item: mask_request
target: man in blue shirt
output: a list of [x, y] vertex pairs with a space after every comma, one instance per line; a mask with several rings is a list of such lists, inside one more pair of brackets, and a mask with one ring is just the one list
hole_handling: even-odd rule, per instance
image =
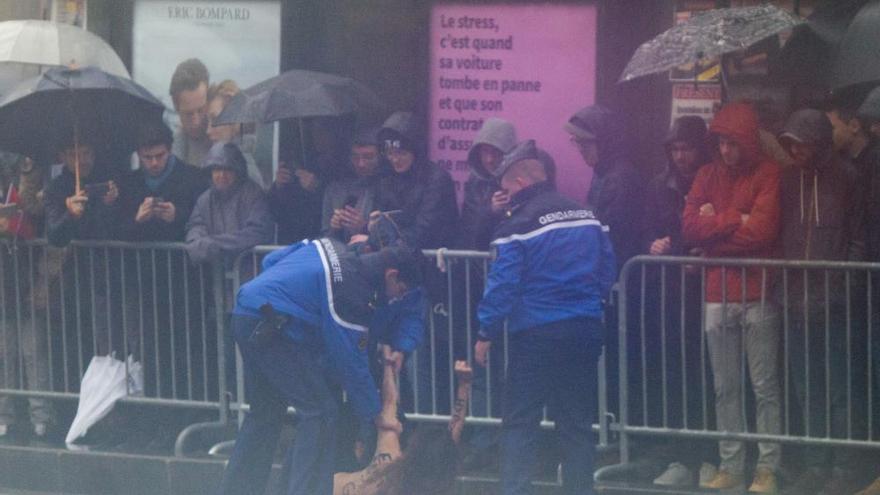
[[563, 490], [567, 494], [592, 494], [593, 457], [595, 449], [589, 434], [595, 413], [597, 360], [601, 352], [603, 303], [616, 277], [616, 260], [606, 229], [590, 211], [555, 192], [539, 159], [534, 141], [527, 141], [514, 148], [504, 159], [496, 174], [511, 198], [505, 218], [496, 230], [493, 243], [497, 253], [478, 312], [481, 328], [475, 348], [475, 359], [483, 366], [493, 340], [503, 338], [503, 323], [507, 320], [509, 339], [508, 381], [505, 391], [502, 441], [502, 485], [504, 495], [531, 493], [530, 476], [533, 470], [543, 406], [548, 404], [555, 413], [556, 427], [560, 438]]
[[243, 356], [246, 388], [251, 409], [242, 425], [219, 492], [226, 494], [263, 493], [267, 481], [283, 417], [288, 406], [296, 408], [298, 420], [295, 438], [286, 459], [290, 473], [287, 491], [289, 495], [331, 495], [339, 410], [337, 388], [342, 387], [355, 413], [363, 420], [375, 422], [377, 428], [400, 429], [400, 423], [384, 424], [379, 417], [380, 404], [376, 386], [370, 374], [367, 355], [367, 329], [372, 317], [376, 292], [383, 289], [388, 300], [400, 297], [409, 290], [410, 275], [417, 265], [417, 253], [400, 244], [367, 254], [359, 254], [339, 241], [326, 238], [309, 242], [304, 241], [272, 253], [263, 260], [263, 273], [239, 289], [232, 322], [233, 334]]

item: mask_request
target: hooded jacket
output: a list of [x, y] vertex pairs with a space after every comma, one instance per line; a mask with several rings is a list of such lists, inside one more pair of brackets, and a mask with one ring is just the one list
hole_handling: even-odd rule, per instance
[[470, 168], [470, 174], [464, 185], [464, 193], [460, 226], [460, 233], [458, 247], [466, 249], [488, 250], [493, 228], [499, 217], [491, 211], [491, 198], [500, 188], [498, 181], [491, 172], [483, 167], [479, 154], [479, 145], [484, 144], [496, 148], [503, 154], [508, 153], [517, 143], [515, 128], [507, 121], [497, 118], [489, 118], [484, 123], [477, 135], [468, 154], [468, 164]]
[[685, 198], [693, 182], [695, 176], [687, 177], [680, 172], [672, 161], [670, 146], [675, 142], [686, 142], [697, 150], [697, 165], [704, 164], [711, 159], [707, 147], [708, 129], [701, 117], [686, 116], [676, 119], [665, 141], [668, 162], [662, 171], [655, 176], [649, 186], [645, 204], [644, 227], [644, 248], [647, 252], [654, 240], [670, 237], [672, 247], [672, 254], [684, 254], [686, 250], [682, 240], [682, 216], [685, 205]]
[[[778, 165], [763, 155], [760, 150], [757, 115], [750, 105], [737, 103], [727, 105], [721, 109], [710, 125], [710, 134], [728, 136], [740, 145], [742, 165], [736, 172], [724, 164], [719, 155], [700, 169], [687, 196], [682, 221], [683, 239], [690, 245], [704, 249], [706, 257], [772, 258], [778, 255], [780, 220], [780, 170]], [[724, 270], [720, 267], [708, 267], [707, 273], [706, 301], [721, 302], [724, 291], [723, 281], [726, 277], [726, 294], [728, 302], [747, 302], [760, 300], [767, 287], [762, 285], [762, 270], [758, 268], [745, 269], [746, 279], [745, 301], [743, 300], [742, 269]], [[700, 216], [700, 207], [707, 203], [712, 204], [716, 214], [709, 216]], [[742, 215], [749, 215], [748, 219], [743, 223]]]
[[599, 161], [595, 168], [587, 199], [587, 205], [597, 216], [600, 221], [610, 229], [609, 235], [613, 244], [618, 267], [622, 266], [628, 259], [642, 252], [642, 236], [640, 220], [643, 214], [644, 195], [645, 183], [629, 157], [629, 150], [632, 145], [618, 116], [609, 110], [599, 105], [594, 105], [582, 110], [576, 115], [582, 125], [596, 138]]
[[232, 257], [247, 249], [257, 245], [271, 243], [274, 233], [274, 226], [265, 193], [256, 183], [249, 179], [240, 179], [229, 191], [221, 192], [212, 187], [200, 196], [186, 225], [186, 250], [190, 258], [196, 263], [215, 260], [223, 256]]
[[[410, 169], [403, 173], [390, 172], [380, 179], [377, 207], [383, 211], [402, 210], [395, 218], [404, 238], [408, 245], [426, 249], [452, 246], [455, 240], [458, 215], [455, 186], [450, 174], [432, 162], [428, 161], [420, 151], [414, 151], [415, 159]], [[390, 137], [401, 137], [411, 146], [416, 147], [422, 142], [421, 133], [412, 114], [405, 112], [396, 112], [386, 121], [379, 133], [380, 144]]]
[[[864, 208], [857, 175], [854, 166], [833, 151], [832, 126], [825, 113], [815, 110], [801, 110], [793, 114], [786, 123], [780, 139], [797, 141], [816, 146], [817, 153], [812, 162], [803, 167], [795, 166], [783, 171], [781, 191], [783, 252], [786, 259], [846, 261], [862, 261], [864, 257]], [[813, 303], [821, 305], [825, 301], [823, 273], [814, 272], [810, 278], [809, 294]], [[803, 303], [803, 298], [804, 290], [802, 276], [789, 277], [788, 288], [790, 306]], [[842, 273], [831, 273], [833, 287], [844, 287], [845, 281]], [[830, 295], [832, 300], [844, 291], [834, 290]]]

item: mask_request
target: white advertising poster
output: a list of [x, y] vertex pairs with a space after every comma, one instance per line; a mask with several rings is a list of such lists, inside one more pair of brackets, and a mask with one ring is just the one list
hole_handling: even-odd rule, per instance
[[172, 74], [181, 61], [191, 58], [199, 58], [208, 68], [211, 82], [232, 79], [243, 89], [279, 73], [280, 66], [281, 22], [281, 7], [279, 1], [183, 0], [138, 0], [135, 5], [133, 55], [133, 78], [158, 97], [171, 109], [172, 105], [168, 90]]
[[721, 105], [721, 86], [718, 84], [705, 84], [684, 83], [673, 85], [673, 93], [671, 117], [671, 123], [680, 117], [692, 115], [701, 117], [708, 123], [710, 122]]
[[[167, 108], [166, 119], [173, 129], [180, 124], [168, 91], [173, 73], [180, 62], [193, 58], [201, 60], [208, 70], [211, 84], [232, 79], [241, 90], [279, 74], [281, 41], [281, 1], [213, 0], [137, 0], [135, 5], [133, 45], [133, 78], [160, 99]], [[277, 154], [276, 125], [259, 127], [254, 135], [252, 153], [264, 185], [271, 181]]]

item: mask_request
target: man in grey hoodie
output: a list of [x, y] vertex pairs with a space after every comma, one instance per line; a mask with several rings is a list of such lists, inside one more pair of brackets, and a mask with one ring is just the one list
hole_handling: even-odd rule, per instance
[[459, 246], [463, 249], [488, 250], [494, 224], [507, 200], [506, 195], [501, 189], [493, 174], [503, 158], [517, 143], [516, 132], [513, 124], [499, 118], [492, 117], [486, 120], [474, 140], [468, 155], [470, 174], [464, 185], [464, 195], [460, 225]]
[[247, 249], [257, 245], [271, 242], [274, 229], [265, 193], [258, 185], [248, 178], [245, 158], [236, 144], [218, 142], [211, 147], [204, 160], [204, 168], [211, 170], [212, 182], [211, 188], [200, 195], [186, 225], [186, 251], [192, 260], [197, 263], [232, 257]]
[[[860, 261], [864, 259], [864, 205], [861, 198], [857, 172], [851, 163], [834, 152], [832, 122], [819, 110], [803, 109], [792, 114], [780, 135], [780, 141], [793, 159], [794, 166], [784, 171], [781, 184], [782, 239], [785, 258], [791, 260]], [[787, 277], [786, 292], [780, 301], [788, 310], [787, 346], [791, 377], [804, 417], [805, 434], [810, 437], [848, 438], [848, 433], [858, 436], [859, 425], [853, 424], [853, 431], [848, 431], [848, 402], [857, 408], [859, 392], [855, 386], [848, 395], [848, 368], [859, 360], [847, 356], [859, 339], [847, 316], [846, 280], [844, 273], [813, 269], [805, 276], [798, 272]], [[830, 494], [855, 492], [853, 465], [852, 453], [810, 446], [804, 453], [805, 471], [785, 492], [800, 495], [817, 493]]]

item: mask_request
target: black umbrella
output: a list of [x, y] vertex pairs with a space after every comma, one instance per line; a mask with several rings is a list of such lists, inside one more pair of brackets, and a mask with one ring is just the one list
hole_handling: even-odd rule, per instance
[[865, 89], [880, 82], [880, 20], [880, 1], [874, 0], [862, 7], [850, 24], [840, 44], [831, 72], [830, 84], [832, 89], [835, 93]]
[[335, 75], [304, 70], [292, 70], [266, 80], [242, 91], [233, 98], [213, 122], [213, 125], [256, 123], [267, 123], [293, 118], [297, 118], [304, 165], [306, 160], [303, 118], [340, 116], [354, 113], [360, 110], [381, 107], [380, 100], [376, 94], [366, 86], [350, 78]]
[[376, 108], [380, 106], [380, 100], [374, 92], [364, 85], [350, 78], [305, 70], [292, 70], [266, 80], [242, 91], [234, 97], [214, 121], [214, 125], [246, 123], [268, 123], [290, 118], [298, 118], [328, 116], [338, 116], [353, 113], [366, 108]]
[[784, 10], [769, 4], [753, 7], [716, 9], [697, 13], [687, 20], [662, 33], [638, 48], [620, 77], [620, 81], [627, 81], [639, 77], [665, 71], [684, 64], [697, 62], [747, 48], [761, 40], [801, 24], [802, 20]]
[[770, 68], [773, 79], [778, 82], [792, 84], [806, 84], [827, 88], [830, 75], [829, 71], [840, 44], [851, 22], [862, 7], [866, 4], [868, 0], [838, 0], [826, 4], [814, 11], [807, 19], [806, 23], [796, 27], [776, 58], [771, 64]]
[[131, 152], [135, 147], [134, 139], [138, 126], [147, 119], [160, 120], [165, 107], [149, 91], [129, 79], [112, 75], [93, 67], [79, 69], [53, 68], [40, 75], [19, 84], [0, 101], [0, 148], [28, 156], [39, 162], [51, 161], [59, 137], [72, 133], [80, 135], [84, 132], [92, 132], [97, 142], [106, 148], [121, 152]]

